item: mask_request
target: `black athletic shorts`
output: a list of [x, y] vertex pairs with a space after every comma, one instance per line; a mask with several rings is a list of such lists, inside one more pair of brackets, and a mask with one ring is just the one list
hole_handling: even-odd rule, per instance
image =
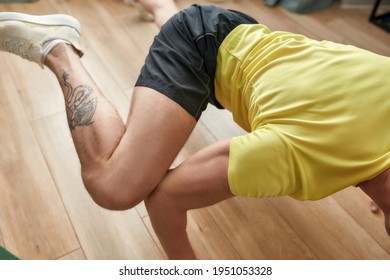
[[151, 88], [169, 97], [181, 106], [197, 120], [206, 108], [208, 103], [213, 104], [219, 108], [223, 108], [215, 98], [214, 89], [214, 78], [218, 48], [226, 36], [237, 26], [241, 24], [251, 24], [258, 23], [254, 19], [240, 12], [228, 10], [210, 5], [193, 5], [175, 15], [163, 25], [160, 32], [155, 38], [135, 86]]

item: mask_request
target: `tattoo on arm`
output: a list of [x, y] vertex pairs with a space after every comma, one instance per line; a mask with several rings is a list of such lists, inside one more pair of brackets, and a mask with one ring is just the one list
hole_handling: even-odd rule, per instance
[[83, 84], [78, 86], [74, 88], [72, 86], [68, 81], [69, 75], [64, 69], [62, 77], [67, 91], [65, 95], [65, 101], [67, 117], [69, 127], [72, 132], [77, 126], [89, 126], [93, 123], [92, 118], [95, 113], [97, 106], [98, 98], [92, 96], [93, 90], [90, 86]]

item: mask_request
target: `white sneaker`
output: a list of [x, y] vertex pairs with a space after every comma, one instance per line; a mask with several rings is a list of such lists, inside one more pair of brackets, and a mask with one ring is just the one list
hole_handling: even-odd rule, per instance
[[8, 12], [0, 12], [0, 51], [10, 52], [29, 60], [37, 63], [43, 68], [46, 55], [50, 52], [52, 48], [60, 42], [64, 42], [73, 46], [78, 51], [80, 56], [84, 55], [80, 47], [80, 42], [81, 28], [78, 20], [68, 15], [64, 15], [60, 14], [56, 15], [36, 16], [18, 13]]

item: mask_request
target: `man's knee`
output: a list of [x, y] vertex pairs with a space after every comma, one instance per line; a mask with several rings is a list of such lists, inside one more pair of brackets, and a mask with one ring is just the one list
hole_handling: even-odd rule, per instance
[[144, 199], [146, 210], [147, 208], [148, 213], [157, 211], [158, 212], [161, 207], [161, 203], [162, 205], [164, 202], [164, 192], [159, 189], [155, 189], [147, 198], [146, 196], [145, 201]]
[[86, 189], [94, 201], [100, 206], [106, 209], [113, 210], [126, 210], [134, 207], [145, 199], [148, 194], [144, 192], [145, 188], [141, 184], [133, 182], [124, 182], [115, 178], [115, 174], [107, 174], [107, 172], [83, 172], [82, 177]]
[[176, 193], [171, 193], [171, 189], [163, 187], [159, 184], [144, 200], [146, 209], [150, 215], [155, 215], [161, 212], [169, 213], [184, 212], [190, 210], [189, 205], [185, 204], [180, 197], [176, 196]]

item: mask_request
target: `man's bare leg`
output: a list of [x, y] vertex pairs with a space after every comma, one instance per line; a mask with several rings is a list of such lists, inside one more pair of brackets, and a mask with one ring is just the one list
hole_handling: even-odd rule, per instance
[[147, 88], [136, 87], [130, 110], [127, 127], [123, 124], [116, 111], [104, 97], [83, 66], [77, 54], [71, 46], [64, 44], [59, 44], [47, 55], [45, 63], [55, 74], [62, 88], [66, 105], [69, 125], [82, 168], [82, 175], [86, 188], [97, 203], [105, 208], [114, 209], [126, 209], [135, 205], [144, 199], [163, 178], [177, 154], [183, 146], [195, 125], [195, 119], [174, 102], [165, 96]]
[[[132, 207], [144, 199], [159, 183], [165, 175], [177, 154], [183, 146], [195, 125], [195, 119], [176, 103], [167, 97], [149, 88], [135, 87], [127, 124], [122, 122], [116, 111], [104, 97], [80, 61], [79, 39], [80, 29], [78, 21], [71, 17], [58, 15], [39, 17], [14, 13], [0, 13], [0, 50], [11, 52], [50, 68], [56, 76], [61, 86], [64, 96], [69, 125], [77, 152], [82, 166], [82, 176], [87, 189], [95, 201], [103, 207], [113, 209], [126, 209]], [[170, 18], [173, 10], [151, 5], [160, 18]], [[150, 3], [157, 2], [149, 0]]]
[[210, 145], [186, 160], [175, 169], [170, 171], [160, 184], [145, 201], [146, 206], [154, 229], [167, 254], [170, 259], [195, 259], [196, 256], [192, 248], [186, 232], [187, 220], [187, 210], [209, 206], [232, 197], [228, 184], [227, 176], [228, 172], [229, 151], [230, 139]]
[[[208, 206], [233, 197], [230, 191], [227, 178], [230, 140], [226, 140], [209, 146], [202, 150], [185, 161], [175, 169], [170, 171], [160, 184], [145, 201], [146, 206], [154, 229], [167, 254], [170, 259], [195, 259], [196, 255], [192, 248], [186, 232], [187, 220], [187, 211], [189, 210]], [[376, 177], [372, 179], [359, 184], [359, 187], [376, 202], [385, 215], [385, 229], [390, 236], [390, 168]]]

